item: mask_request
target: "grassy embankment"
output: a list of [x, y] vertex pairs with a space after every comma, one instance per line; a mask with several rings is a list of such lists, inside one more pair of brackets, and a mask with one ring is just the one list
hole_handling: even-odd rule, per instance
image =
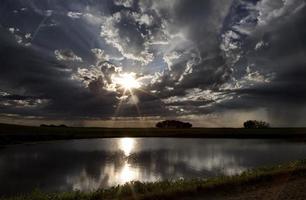
[[[0, 200], [81, 200], [91, 200], [130, 199], [144, 200], [163, 199], [191, 199], [199, 197], [207, 197], [220, 198], [235, 195], [233, 196], [238, 196], [251, 189], [256, 191], [256, 186], [265, 187], [270, 184], [280, 182], [285, 177], [289, 177], [292, 179], [287, 179], [288, 183], [292, 180], [301, 179], [306, 180], [306, 160], [301, 161], [295, 161], [287, 164], [271, 167], [260, 168], [246, 172], [240, 175], [232, 176], [224, 176], [215, 178], [211, 178], [207, 180], [188, 180], [164, 181], [153, 183], [146, 183], [134, 182], [119, 186], [114, 187], [107, 189], [102, 189], [92, 192], [87, 193], [83, 192], [50, 193], [49, 194], [36, 191], [28, 195], [10, 198]], [[304, 186], [300, 185], [302, 189], [302, 195], [306, 195], [303, 191]], [[296, 193], [296, 190], [291, 192]]]
[[258, 129], [230, 128], [202, 128], [180, 129], [169, 129], [147, 128], [99, 128], [63, 127], [37, 127], [13, 125], [4, 124], [0, 124], [0, 144], [9, 144], [40, 141], [74, 139], [96, 138], [119, 137], [165, 137], [198, 138], [255, 138], [298, 139], [306, 139], [306, 128], [280, 128]]

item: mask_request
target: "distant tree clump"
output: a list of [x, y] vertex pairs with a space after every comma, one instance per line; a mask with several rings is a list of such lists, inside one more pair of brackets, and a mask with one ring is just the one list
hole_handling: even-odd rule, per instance
[[59, 127], [64, 128], [69, 127], [63, 124], [59, 125], [50, 124], [52, 125], [41, 124], [40, 127]]
[[270, 128], [270, 124], [266, 122], [262, 121], [253, 120], [249, 120], [245, 122], [244, 123], [244, 128], [252, 129], [259, 128]]
[[187, 122], [183, 122], [175, 120], [164, 120], [166, 121], [158, 122], [156, 125], [157, 128], [191, 128], [192, 126], [192, 124]]

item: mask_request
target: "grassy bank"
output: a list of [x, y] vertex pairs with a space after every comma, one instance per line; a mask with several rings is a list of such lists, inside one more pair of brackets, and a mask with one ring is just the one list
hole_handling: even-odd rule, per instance
[[241, 191], [246, 191], [248, 187], [253, 189], [258, 185], [263, 186], [274, 182], [278, 182], [284, 177], [291, 177], [291, 179], [297, 179], [302, 178], [306, 180], [306, 160], [301, 161], [297, 161], [282, 165], [270, 167], [261, 168], [246, 172], [240, 175], [232, 176], [226, 176], [208, 179], [209, 180], [188, 180], [166, 181], [151, 183], [146, 183], [134, 182], [120, 186], [113, 187], [108, 189], [103, 189], [90, 193], [76, 192], [56, 193], [48, 194], [36, 191], [31, 194], [7, 199], [0, 199], [3, 200], [78, 200], [86, 200], [117, 199], [141, 199], [145, 200], [162, 199], [184, 199], [202, 196], [206, 197], [212, 195], [220, 197], [233, 194], [236, 195], [240, 195]]
[[119, 137], [166, 137], [199, 138], [267, 138], [271, 139], [275, 138], [277, 139], [281, 138], [286, 139], [306, 139], [306, 128], [280, 128], [258, 129], [230, 128], [202, 128], [180, 129], [169, 129], [147, 128], [89, 128], [67, 127], [37, 127], [13, 125], [4, 124], [0, 124], [0, 144], [12, 144], [17, 143], [39, 141], [56, 140], [75, 139], [96, 138]]

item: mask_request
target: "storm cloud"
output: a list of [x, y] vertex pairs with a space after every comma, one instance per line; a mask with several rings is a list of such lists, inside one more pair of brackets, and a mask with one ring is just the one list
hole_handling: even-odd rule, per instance
[[[204, 119], [197, 125], [215, 125], [238, 126], [244, 118], [264, 118], [276, 126], [304, 126], [303, 117], [306, 111], [306, 62], [305, 58], [306, 54], [306, 5], [304, 0], [248, 0], [244, 1], [236, 0], [196, 0], [191, 2], [187, 0], [166, 1], [158, 0], [121, 0], [93, 1], [76, 0], [72, 1], [6, 0], [0, 4], [0, 111], [2, 117], [19, 117], [49, 120], [110, 120], [115, 117], [122, 118], [138, 117], [179, 118], [198, 121]], [[135, 88], [123, 87], [119, 77], [132, 76], [140, 85]], [[236, 123], [226, 119], [232, 113], [241, 114]]]

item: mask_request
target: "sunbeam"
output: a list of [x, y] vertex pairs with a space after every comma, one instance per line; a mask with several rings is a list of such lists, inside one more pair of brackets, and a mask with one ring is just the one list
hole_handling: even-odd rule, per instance
[[125, 73], [118, 76], [119, 77], [114, 77], [113, 82], [114, 80], [114, 83], [119, 85], [126, 90], [130, 90], [139, 88], [141, 87], [141, 83], [136, 79], [136, 74], [134, 73]]
[[[135, 104], [135, 107], [137, 111], [139, 117], [141, 117], [141, 114], [140, 109], [138, 105], [138, 101], [136, 101], [136, 97], [137, 98], [133, 91], [134, 90], [139, 90], [141, 87], [141, 83], [136, 77], [136, 73], [130, 72], [132, 73], [127, 73], [121, 74], [117, 76], [112, 78], [113, 83], [123, 89], [123, 92], [120, 98], [120, 100], [116, 109], [114, 118], [115, 116], [116, 118], [125, 99], [130, 98], [131, 101], [134, 106]], [[128, 91], [128, 97], [127, 94], [126, 94]]]
[[38, 26], [35, 30], [33, 34], [32, 40], [33, 42], [39, 32], [41, 28], [49, 17], [51, 17], [52, 13], [52, 12], [48, 13], [47, 14], [42, 20]]

